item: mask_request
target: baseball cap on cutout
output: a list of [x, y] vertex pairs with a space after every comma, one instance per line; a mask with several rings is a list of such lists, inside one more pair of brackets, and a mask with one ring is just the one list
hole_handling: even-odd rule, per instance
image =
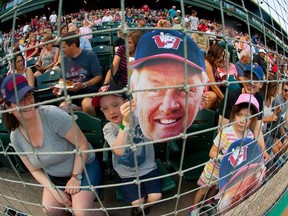
[[244, 103], [251, 103], [251, 107], [253, 107], [255, 111], [255, 113], [258, 113], [259, 111], [259, 103], [257, 99], [255, 98], [256, 97], [250, 94], [240, 94], [235, 104], [236, 105], [238, 105]]
[[192, 38], [186, 36], [187, 46], [187, 59], [185, 58], [184, 39], [185, 35], [181, 32], [174, 30], [154, 30], [143, 35], [140, 40], [137, 46], [135, 54], [135, 61], [131, 64], [131, 68], [134, 69], [138, 67], [143, 63], [148, 60], [161, 59], [170, 59], [177, 60], [183, 62], [187, 61], [187, 65], [189, 65], [194, 68], [199, 72], [206, 71], [203, 54]]
[[[224, 191], [232, 187], [238, 183], [249, 177], [255, 175], [256, 171], [262, 169], [263, 173], [261, 174], [264, 178], [265, 170], [265, 166], [262, 152], [259, 146], [256, 141], [249, 138], [242, 138], [244, 139], [239, 139], [232, 143], [229, 147], [227, 152], [224, 156], [220, 164], [219, 175], [219, 192], [216, 197], [219, 199], [223, 194]], [[263, 179], [257, 179], [261, 181]]]
[[252, 67], [251, 66], [250, 64], [246, 66], [244, 73], [247, 72], [251, 72], [251, 68], [252, 69], [254, 75], [255, 74], [258, 79], [259, 80], [263, 80], [265, 77], [265, 75], [261, 67], [257, 64], [253, 64]]
[[[99, 90], [99, 92], [105, 92], [118, 91], [124, 89], [118, 85], [114, 83], [110, 83], [112, 84], [102, 86]], [[94, 96], [92, 100], [92, 106], [95, 107], [100, 107], [100, 98], [106, 95], [102, 95], [100, 96]], [[127, 98], [127, 97], [125, 93], [113, 93], [115, 94], [111, 94], [109, 95], [114, 95], [125, 98], [126, 100]]]
[[258, 53], [262, 53], [266, 54], [266, 51], [263, 49], [259, 49]]
[[23, 76], [19, 74], [10, 74], [12, 75], [8, 75], [3, 81], [1, 85], [1, 90], [2, 96], [4, 101], [9, 101], [12, 103], [16, 104], [15, 85], [14, 87], [13, 76], [15, 75], [16, 86], [19, 102], [27, 92], [36, 88], [33, 87], [28, 85], [27, 79]]

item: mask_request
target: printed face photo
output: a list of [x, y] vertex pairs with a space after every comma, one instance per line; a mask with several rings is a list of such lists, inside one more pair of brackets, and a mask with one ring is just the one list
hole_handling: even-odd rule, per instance
[[[137, 103], [135, 113], [139, 120], [140, 126], [146, 138], [153, 140], [157, 140], [178, 135], [184, 132], [186, 109], [188, 115], [187, 122], [187, 128], [192, 124], [200, 108], [204, 86], [190, 86], [186, 93], [183, 87], [184, 83], [184, 66], [183, 62], [167, 59], [159, 61], [152, 61], [148, 64], [146, 63], [140, 68], [134, 71], [131, 78], [131, 85], [133, 90], [148, 89], [143, 91], [135, 92], [133, 96]], [[203, 81], [202, 74], [198, 71], [193, 71], [194, 69], [189, 66], [187, 73], [187, 85], [200, 85]], [[178, 87], [154, 90], [152, 89], [169, 86], [176, 86]]]

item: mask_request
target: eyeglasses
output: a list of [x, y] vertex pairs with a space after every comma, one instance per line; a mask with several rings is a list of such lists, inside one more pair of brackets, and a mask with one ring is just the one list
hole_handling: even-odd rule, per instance
[[34, 96], [33, 92], [29, 92], [25, 94], [19, 102], [21, 106], [22, 105], [23, 105], [26, 100], [31, 101], [34, 97]]
[[287, 91], [288, 93], [288, 89], [284, 89], [285, 94]]

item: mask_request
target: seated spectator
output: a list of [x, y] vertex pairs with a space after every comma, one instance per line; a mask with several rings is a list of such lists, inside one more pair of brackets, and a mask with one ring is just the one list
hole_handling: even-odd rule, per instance
[[[83, 49], [88, 50], [92, 50], [92, 47], [90, 41], [86, 38], [82, 36], [79, 37], [80, 43], [80, 48]], [[69, 27], [69, 32], [74, 32], [79, 35], [80, 35], [80, 32], [78, 27], [76, 27], [78, 26], [74, 24], [70, 24]]]
[[[273, 149], [277, 152], [277, 156], [283, 154], [287, 151], [288, 145], [288, 129], [285, 122], [287, 122], [286, 116], [288, 105], [287, 106], [288, 98], [288, 83], [287, 81], [283, 83], [282, 88], [282, 92], [281, 94], [276, 96], [275, 100], [272, 102], [272, 106], [277, 113], [277, 121], [273, 122], [272, 123], [272, 127], [271, 125], [272, 131], [272, 136], [277, 138], [276, 143], [278, 145], [274, 145]], [[273, 130], [274, 128], [278, 128], [275, 130]]]
[[[36, 39], [36, 34], [34, 33], [30, 33], [29, 36], [29, 41], [25, 48], [30, 50], [26, 50], [25, 52], [25, 56], [26, 60], [28, 60], [34, 57], [38, 56], [39, 48], [34, 46], [37, 46], [39, 44]], [[28, 48], [33, 48], [31, 49]]]
[[198, 32], [195, 32], [191, 34], [191, 37], [203, 53], [204, 58], [208, 52], [210, 48], [209, 38], [208, 35], [202, 33], [204, 32], [199, 28], [198, 27]]
[[[57, 70], [59, 68], [53, 68], [53, 67], [57, 61], [59, 56], [59, 48], [57, 47], [53, 47], [53, 42], [51, 42], [43, 45], [44, 47], [41, 52], [38, 60], [35, 65], [35, 66], [37, 70], [34, 74], [35, 77], [37, 77], [46, 72], [53, 69]], [[47, 37], [43, 39], [43, 43], [48, 42], [53, 39], [51, 37]]]
[[249, 52], [246, 50], [242, 50], [239, 55], [240, 59], [235, 63], [235, 66], [237, 70], [238, 78], [239, 81], [244, 81], [244, 71], [246, 70], [246, 66], [251, 62], [251, 59], [250, 52]]
[[[136, 179], [136, 174], [142, 180], [159, 176], [160, 174], [155, 162], [154, 149], [153, 145], [147, 145], [137, 146], [147, 140], [141, 130], [136, 118], [130, 119], [131, 113], [136, 107], [136, 103], [133, 99], [132, 102], [126, 100], [126, 94], [112, 94], [101, 96], [102, 97], [97, 96], [93, 98], [92, 102], [93, 106], [100, 108], [109, 122], [104, 126], [103, 131], [104, 137], [112, 149], [112, 157], [113, 167], [120, 177], [123, 183], [132, 182]], [[146, 203], [152, 203], [160, 200], [162, 196], [161, 183], [161, 179], [156, 179], [150, 181], [142, 182], [140, 185], [140, 195], [138, 192], [139, 185], [134, 183], [120, 186], [123, 196], [124, 201], [133, 206]], [[106, 92], [118, 90], [122, 88], [114, 84], [101, 87], [99, 92]], [[133, 134], [133, 142], [136, 146], [136, 151], [132, 151], [131, 147], [124, 147], [124, 145], [129, 145], [131, 138], [131, 131]], [[132, 209], [131, 216], [137, 216], [142, 214], [141, 210], [136, 207]], [[136, 169], [134, 161], [134, 153], [137, 158], [138, 169]], [[149, 207], [144, 209], [146, 215], [149, 213]]]
[[[97, 55], [92, 51], [81, 49], [79, 46], [80, 42], [78, 37], [75, 37], [67, 39], [66, 37], [70, 37], [78, 35], [74, 32], [68, 32], [63, 38], [61, 42], [63, 54], [64, 54], [63, 62], [64, 64], [65, 78], [73, 82], [73, 87], [68, 89], [68, 95], [79, 95], [84, 94], [93, 93], [97, 92], [100, 84], [103, 78], [99, 61]], [[74, 99], [72, 102], [83, 109], [81, 110], [93, 116], [97, 116], [95, 110], [92, 106], [91, 103], [92, 98], [84, 98]], [[67, 111], [67, 106], [69, 106], [67, 102], [62, 102], [59, 106]], [[54, 87], [53, 92], [57, 96], [59, 92], [59, 89], [55, 88]]]
[[257, 55], [255, 57], [254, 55], [253, 62], [254, 63], [256, 63], [261, 67], [265, 74], [268, 72], [267, 69], [266, 53], [267, 52], [263, 49], [260, 49]]
[[112, 22], [113, 20], [113, 18], [111, 14], [111, 13], [112, 12], [107, 10], [102, 18], [102, 23], [105, 22]]
[[169, 20], [163, 19], [159, 20], [157, 23], [157, 27], [162, 28], [171, 28], [171, 24]]
[[125, 21], [127, 24], [134, 23], [135, 19], [134, 21], [134, 16], [133, 15], [129, 10], [126, 14], [125, 19]]
[[[215, 75], [215, 79], [217, 83], [218, 82], [227, 81], [227, 75], [228, 77], [228, 81], [237, 81], [238, 75], [236, 68], [234, 64], [230, 62], [230, 53], [227, 51], [225, 51], [226, 55], [223, 61], [223, 63], [220, 63], [217, 68]], [[239, 88], [240, 88], [240, 85], [237, 83], [230, 83], [228, 87], [229, 91]], [[218, 86], [224, 95], [226, 91], [226, 85], [224, 84], [222, 84]], [[228, 59], [228, 64], [227, 62]]]
[[[13, 76], [11, 75], [6, 77], [1, 86], [1, 92], [5, 91], [4, 100], [4, 109], [9, 110], [13, 109], [15, 111], [2, 113], [5, 126], [11, 131], [11, 143], [14, 149], [19, 155], [22, 161], [35, 179], [40, 183], [43, 188], [42, 203], [43, 211], [48, 215], [66, 215], [66, 207], [73, 208], [74, 215], [95, 215], [95, 212], [87, 211], [83, 209], [90, 209], [94, 208], [95, 192], [91, 191], [90, 187], [80, 189], [80, 186], [98, 186], [101, 181], [101, 169], [94, 152], [85, 153], [82, 151], [92, 150], [92, 147], [70, 115], [53, 106], [42, 106], [25, 108], [22, 112], [16, 109], [16, 96], [13, 81]], [[26, 106], [34, 104], [34, 100], [33, 93], [34, 87], [28, 86], [27, 80], [21, 75], [15, 74], [18, 99], [21, 106]], [[22, 154], [26, 152], [33, 152], [35, 151], [40, 154]], [[76, 147], [82, 153], [76, 155]], [[65, 188], [59, 188], [60, 185]], [[75, 154], [71, 154], [74, 150]]]
[[35, 84], [35, 77], [31, 68], [26, 68], [25, 65], [25, 60], [22, 54], [20, 53], [19, 52], [12, 60], [12, 71], [11, 71], [6, 75], [11, 75], [13, 72], [13, 68], [16, 73], [21, 75], [25, 77], [26, 78], [29, 85], [30, 86], [34, 86]]
[[175, 16], [173, 19], [173, 23], [172, 28], [175, 29], [181, 29], [182, 27], [180, 23], [180, 19], [181, 20], [178, 16]]
[[[119, 85], [123, 87], [127, 86], [128, 71], [126, 53], [126, 49], [125, 45], [121, 45], [123, 46], [120, 46], [117, 52], [114, 57], [111, 67], [107, 73], [104, 82], [104, 84], [108, 84], [111, 82], [115, 82]], [[128, 38], [129, 57], [130, 57], [129, 61], [133, 61], [137, 45], [142, 35], [142, 31], [134, 31], [129, 33]]]
[[[96, 14], [94, 18], [94, 22], [93, 20], [94, 25], [102, 25], [102, 21], [101, 17]], [[121, 19], [120, 20], [121, 22]]]
[[68, 34], [68, 26], [67, 25], [63, 25], [60, 30], [61, 37], [62, 36], [64, 36], [67, 32]]
[[[205, 58], [206, 71], [209, 81], [209, 83], [213, 83], [216, 81], [215, 78], [215, 74], [218, 66], [223, 63], [225, 56], [225, 52], [223, 47], [216, 44], [216, 45], [211, 46]], [[224, 96], [217, 84], [211, 84], [213, 85], [209, 85], [209, 89], [207, 93], [209, 96], [209, 102], [205, 104], [204, 108], [209, 109], [216, 110], [219, 106], [224, 97]], [[209, 40], [208, 38], [208, 42], [209, 44]]]
[[267, 151], [273, 158], [278, 152], [278, 141], [276, 144], [274, 138], [271, 133], [271, 127], [267, 127], [270, 125], [278, 119], [278, 114], [281, 110], [280, 106], [279, 108], [273, 110], [272, 103], [275, 98], [277, 90], [277, 80], [276, 76], [272, 75], [271, 74], [268, 78], [269, 83], [263, 83], [263, 87], [261, 88], [260, 93], [262, 97], [266, 99], [264, 102], [263, 118], [262, 129], [264, 137], [265, 145]]
[[[261, 82], [265, 77], [263, 70], [257, 64], [253, 64], [252, 67], [249, 64], [244, 72], [244, 78], [246, 82], [243, 83], [243, 88], [236, 89], [228, 93], [227, 97], [222, 101], [218, 110], [219, 115], [218, 124], [221, 128], [229, 123], [229, 121], [231, 110], [236, 101], [240, 94], [250, 94], [254, 95], [257, 100], [259, 104], [259, 111], [262, 112], [263, 110], [263, 97], [259, 92], [262, 87], [263, 83]], [[262, 130], [261, 131], [262, 125], [262, 115], [258, 115], [258, 120], [255, 125], [251, 125], [251, 129], [255, 137], [257, 137], [259, 146], [262, 149], [265, 162], [270, 158], [266, 150]], [[253, 85], [249, 82], [253, 81]]]

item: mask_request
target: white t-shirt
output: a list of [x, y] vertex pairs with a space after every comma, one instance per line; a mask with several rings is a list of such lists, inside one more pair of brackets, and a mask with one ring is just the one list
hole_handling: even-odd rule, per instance
[[50, 22], [56, 23], [57, 19], [57, 15], [55, 14], [51, 14], [49, 18]]

